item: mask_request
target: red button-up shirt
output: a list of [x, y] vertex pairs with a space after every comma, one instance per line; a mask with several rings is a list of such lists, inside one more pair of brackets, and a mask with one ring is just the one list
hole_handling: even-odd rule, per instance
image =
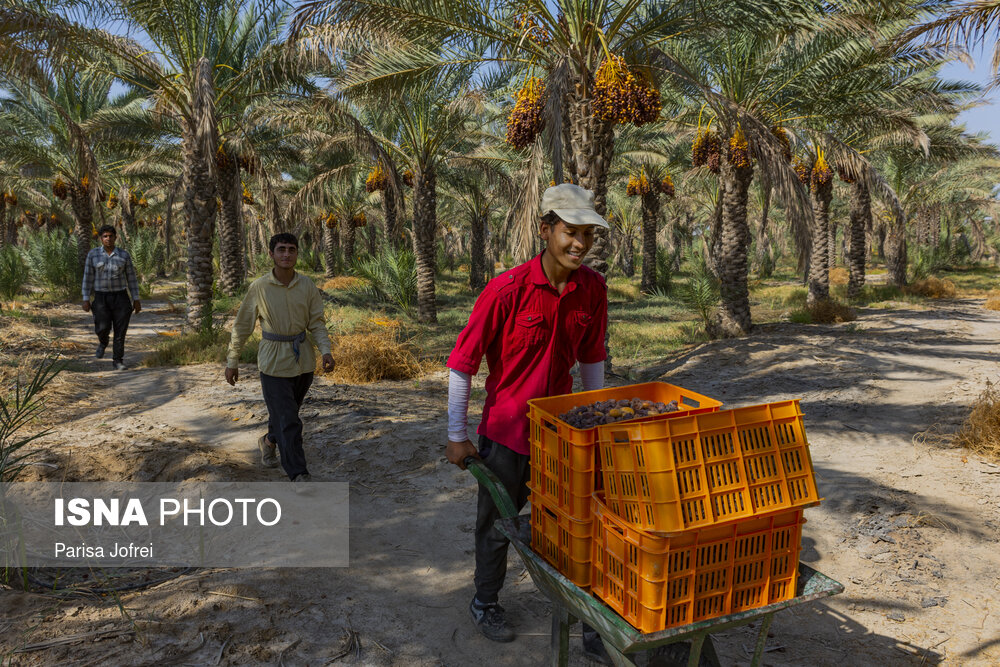
[[480, 295], [447, 363], [449, 368], [472, 375], [476, 374], [485, 354], [489, 371], [486, 383], [487, 396], [478, 433], [521, 454], [529, 454], [529, 425], [527, 415], [527, 400], [568, 393], [572, 391], [572, 378], [569, 372], [575, 362], [588, 363], [603, 361], [606, 357], [604, 341], [607, 322], [607, 302], [606, 285], [600, 274], [586, 267], [573, 271], [561, 295], [550, 284], [544, 273], [539, 256], [492, 279]]

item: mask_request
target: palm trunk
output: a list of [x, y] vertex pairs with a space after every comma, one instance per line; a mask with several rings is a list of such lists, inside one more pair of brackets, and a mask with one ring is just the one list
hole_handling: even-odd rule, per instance
[[357, 228], [354, 224], [353, 219], [344, 220], [344, 230], [342, 238], [343, 248], [343, 258], [346, 267], [350, 267], [355, 260], [355, 249]]
[[470, 287], [477, 292], [482, 290], [486, 283], [485, 279], [486, 247], [485, 237], [486, 225], [486, 216], [481, 212], [475, 211], [471, 218], [470, 277]]
[[7, 245], [8, 239], [7, 233], [8, 235], [6, 208], [6, 201], [4, 197], [4, 193], [2, 189], [0, 189], [0, 250]]
[[860, 293], [865, 283], [866, 245], [866, 231], [870, 223], [871, 213], [871, 201], [867, 183], [862, 179], [858, 179], [851, 188], [850, 212], [850, 226], [848, 232], [850, 241], [849, 258], [849, 278], [847, 294], [849, 298], [856, 298]]
[[752, 328], [749, 298], [747, 262], [750, 238], [747, 216], [748, 192], [753, 174], [752, 166], [738, 167], [731, 165], [728, 159], [723, 159], [720, 198], [722, 203], [720, 232], [716, 247], [716, 261], [721, 293], [720, 332], [723, 336], [732, 337], [748, 334]]
[[337, 270], [337, 256], [339, 241], [339, 236], [336, 223], [333, 226], [325, 225], [323, 231], [324, 256], [326, 267], [325, 275], [329, 278], [336, 276]]
[[124, 188], [121, 194], [124, 195], [119, 198], [121, 211], [121, 229], [123, 238], [127, 243], [131, 230], [135, 230], [135, 216], [131, 204], [128, 199], [128, 194]]
[[829, 207], [832, 196], [832, 179], [824, 185], [811, 188], [813, 223], [811, 233], [811, 249], [809, 263], [807, 304], [812, 304], [829, 299]]
[[217, 128], [214, 111], [214, 85], [211, 66], [207, 59], [201, 58], [197, 64], [196, 79], [193, 83], [191, 117], [186, 119], [182, 147], [184, 157], [183, 172], [184, 205], [187, 227], [187, 289], [188, 293], [187, 324], [194, 328], [211, 325], [213, 273], [212, 254], [216, 208], [217, 185], [210, 161], [215, 160], [214, 151], [218, 145]]
[[239, 160], [225, 152], [225, 159], [217, 160], [219, 197], [221, 204], [218, 216], [220, 271], [219, 281], [221, 290], [230, 297], [237, 294], [245, 279], [246, 270], [243, 254], [242, 229], [242, 184], [240, 178]]
[[829, 221], [828, 226], [828, 250], [829, 254], [828, 261], [828, 268], [831, 269], [836, 266], [836, 242], [838, 226], [836, 222], [832, 221]]
[[436, 174], [432, 168], [420, 167], [414, 177], [414, 216], [413, 220], [414, 248], [416, 262], [417, 284], [418, 319], [425, 323], [433, 323], [437, 322], [435, 285], [436, 271]]
[[660, 201], [658, 192], [652, 192], [642, 195], [642, 262], [641, 291], [646, 294], [650, 294], [655, 290], [657, 281], [656, 250], [656, 243], [657, 225], [660, 212]]
[[907, 247], [904, 225], [894, 221], [888, 230], [886, 241], [886, 262], [890, 283], [900, 288], [906, 285]]
[[383, 205], [385, 217], [386, 235], [387, 242], [397, 249], [402, 246], [403, 238], [403, 233], [400, 227], [396, 198], [391, 190], [383, 190], [382, 195]]
[[90, 249], [93, 229], [93, 211], [89, 192], [79, 184], [74, 184], [69, 187], [71, 204], [75, 220], [75, 232], [77, 240], [78, 269], [83, 270]]
[[970, 260], [974, 263], [979, 263], [986, 256], [987, 240], [982, 221], [974, 218], [968, 219], [970, 231], [972, 238], [972, 249], [970, 255]]
[[[572, 97], [567, 104], [567, 115], [563, 122], [568, 131], [564, 136], [564, 148], [567, 153], [565, 165], [569, 176], [574, 183], [593, 192], [595, 197], [595, 212], [604, 217], [606, 213], [607, 177], [614, 151], [614, 126], [594, 115], [591, 100]], [[607, 261], [611, 250], [610, 230], [598, 229], [592, 247], [585, 260], [586, 264], [603, 275], [607, 273], [608, 267]]]
[[635, 271], [635, 238], [633, 234], [622, 234], [621, 262], [623, 274], [629, 278], [634, 277]]

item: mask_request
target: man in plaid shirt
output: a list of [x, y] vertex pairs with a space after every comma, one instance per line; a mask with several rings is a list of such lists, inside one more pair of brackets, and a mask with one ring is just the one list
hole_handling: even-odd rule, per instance
[[91, 249], [86, 260], [82, 285], [83, 307], [84, 312], [93, 312], [96, 332], [99, 342], [95, 355], [99, 359], [104, 357], [110, 332], [114, 330], [113, 357], [113, 369], [124, 370], [124, 340], [132, 312], [139, 313], [141, 309], [136, 273], [129, 252], [115, 247], [116, 233], [114, 227], [105, 224], [98, 232], [103, 247]]

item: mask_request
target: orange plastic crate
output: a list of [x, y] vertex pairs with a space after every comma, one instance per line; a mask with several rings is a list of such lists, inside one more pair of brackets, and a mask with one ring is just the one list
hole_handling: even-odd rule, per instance
[[580, 405], [586, 405], [599, 401], [637, 398], [664, 403], [678, 401], [679, 411], [628, 422], [635, 423], [651, 419], [673, 418], [718, 410], [722, 402], [667, 383], [653, 382], [529, 400], [531, 487], [534, 492], [561, 511], [578, 520], [590, 520], [590, 495], [600, 487], [600, 461], [596, 449], [598, 427], [577, 430], [559, 419], [558, 415]]
[[648, 419], [632, 424], [613, 424], [598, 427], [603, 486], [608, 507], [632, 526], [655, 532], [678, 532], [746, 518], [783, 509], [818, 504], [819, 499], [798, 399], [670, 419]]
[[782, 511], [737, 522], [664, 536], [633, 528], [613, 514], [595, 495], [592, 592], [641, 632], [648, 633], [764, 606], [793, 598], [796, 587], [803, 518], [801, 509]]
[[538, 494], [531, 493], [531, 548], [538, 553], [557, 570], [581, 588], [589, 589], [592, 572], [591, 566], [593, 514], [588, 512], [591, 518], [585, 521], [578, 521], [555, 508]]

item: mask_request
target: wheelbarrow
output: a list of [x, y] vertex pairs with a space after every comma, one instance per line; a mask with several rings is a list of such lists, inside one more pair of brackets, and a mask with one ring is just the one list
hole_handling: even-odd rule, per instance
[[[681, 642], [690, 642], [686, 663], [690, 667], [697, 667], [703, 659], [715, 667], [720, 665], [710, 634], [760, 621], [760, 625], [751, 665], [757, 667], [762, 661], [769, 629], [775, 614], [780, 610], [843, 592], [843, 585], [800, 562], [796, 595], [793, 599], [653, 633], [642, 633], [599, 600], [579, 587], [557, 571], [530, 547], [530, 523], [526, 517], [519, 517], [515, 506], [499, 479], [478, 459], [470, 457], [465, 460], [466, 466], [491, 495], [502, 517], [496, 524], [497, 529], [508, 538], [522, 559], [535, 585], [553, 604], [550, 664], [554, 667], [568, 667], [569, 627], [579, 620], [593, 627], [601, 636], [608, 654], [617, 667], [636, 666], [630, 655]], [[683, 656], [684, 650], [678, 645], [679, 651], [669, 651], [675, 656]], [[683, 657], [675, 658], [675, 664], [685, 664]]]

